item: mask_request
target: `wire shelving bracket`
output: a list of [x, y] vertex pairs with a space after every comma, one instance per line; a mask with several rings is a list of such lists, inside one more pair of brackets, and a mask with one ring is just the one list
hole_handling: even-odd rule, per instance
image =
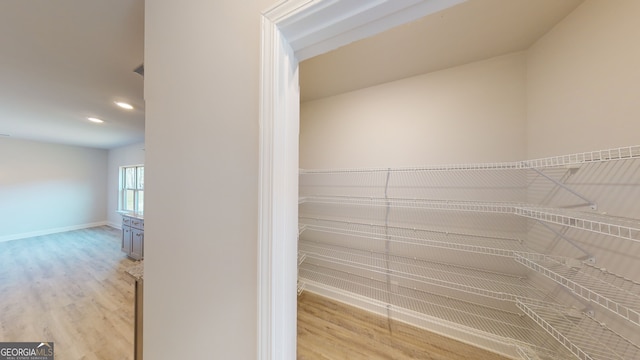
[[581, 266], [573, 266], [560, 263], [550, 259], [544, 262], [538, 262], [516, 255], [516, 261], [550, 279], [568, 289], [574, 294], [586, 300], [601, 306], [635, 325], [640, 326], [640, 284], [585, 264]]
[[547, 307], [532, 303], [527, 303], [523, 301], [517, 301], [516, 305], [529, 317], [579, 359], [584, 360], [621, 360], [638, 359], [640, 355], [640, 348], [625, 338], [619, 335], [586, 314], [578, 314], [572, 313], [570, 308], [563, 311], [555, 307]]
[[597, 210], [597, 204], [593, 201], [578, 192], [574, 190], [564, 183], [553, 178], [549, 176], [539, 169], [534, 167], [533, 166], [532, 170], [541, 176], [552, 182], [561, 188], [567, 191], [581, 199], [587, 202], [592, 210]]
[[594, 265], [596, 261], [596, 257], [586, 250], [581, 246], [574, 241], [570, 239], [564, 234], [558, 231], [550, 226], [546, 223], [539, 220], [535, 220], [545, 228], [577, 249], [586, 255], [586, 261]]

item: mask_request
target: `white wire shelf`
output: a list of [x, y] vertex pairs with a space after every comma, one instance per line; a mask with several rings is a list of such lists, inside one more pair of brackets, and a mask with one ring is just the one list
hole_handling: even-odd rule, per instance
[[527, 298], [544, 299], [544, 294], [528, 283], [526, 278], [517, 276], [492, 272], [411, 258], [403, 256], [389, 255], [377, 252], [307, 241], [301, 241], [298, 246], [307, 256], [309, 261], [320, 260], [325, 263], [335, 264], [387, 276], [396, 281], [415, 281], [426, 284], [505, 301], [515, 301], [518, 297]]
[[394, 173], [401, 172], [441, 171], [475, 170], [502, 170], [525, 169], [530, 167], [522, 161], [516, 161], [514, 162], [501, 162], [479, 163], [467, 163], [453, 164], [435, 165], [416, 167], [388, 168], [351, 168], [329, 169], [300, 169], [299, 172], [301, 175], [314, 174], [333, 174], [356, 173], [382, 173], [390, 172]]
[[523, 207], [527, 204], [518, 203], [483, 202], [467, 201], [434, 200], [426, 199], [394, 198], [359, 197], [348, 196], [307, 196], [300, 199], [300, 204], [309, 203], [322, 204], [364, 206], [371, 207], [386, 207], [434, 210], [459, 211], [477, 212], [510, 214], [514, 213], [516, 207]]
[[640, 326], [640, 284], [633, 281], [597, 268], [586, 263], [581, 263], [577, 266], [560, 262], [553, 259], [547, 259], [543, 261], [535, 261], [516, 255], [516, 261], [542, 274], [571, 291], [579, 297], [599, 305], [634, 324]]
[[565, 312], [553, 307], [546, 307], [539, 304], [527, 303], [519, 300], [516, 305], [529, 317], [579, 359], [584, 360], [631, 360], [640, 358], [640, 348], [628, 340], [609, 329], [606, 325], [596, 321], [585, 314], [574, 314], [567, 311]]
[[393, 291], [389, 291], [386, 282], [315, 265], [305, 262], [299, 270], [301, 281], [321, 287], [335, 288], [386, 304], [392, 316], [394, 311], [407, 310], [459, 324], [493, 335], [511, 339], [515, 342], [526, 344], [534, 348], [541, 348], [541, 352], [557, 354], [556, 359], [566, 359], [570, 355], [551, 338], [526, 317], [519, 314], [461, 300], [401, 286], [395, 287]]
[[612, 161], [633, 159], [640, 158], [640, 145], [631, 146], [586, 152], [572, 154], [552, 157], [542, 158], [524, 161], [523, 163], [530, 168], [535, 168], [556, 167], [578, 165], [588, 163]]
[[[530, 259], [544, 260], [550, 256], [530, 251], [521, 240], [512, 238], [483, 236], [467, 234], [460, 234], [416, 228], [411, 228], [399, 226], [388, 226], [355, 222], [315, 218], [300, 218], [301, 222], [304, 226], [305, 232], [317, 232], [365, 239], [371, 241], [372, 248], [375, 244], [387, 242], [401, 246], [428, 248], [435, 248], [511, 258], [515, 258], [515, 254]], [[551, 257], [560, 260], [566, 259], [562, 257]]]
[[545, 222], [606, 235], [636, 242], [640, 242], [640, 221], [633, 219], [627, 219], [589, 213], [552, 208], [520, 207], [515, 207], [514, 212], [517, 215]]
[[545, 222], [610, 236], [640, 243], [640, 221], [635, 219], [628, 219], [591, 213], [553, 208], [543, 208], [521, 203], [482, 202], [417, 199], [387, 198], [335, 196], [307, 196], [302, 203], [307, 203], [377, 207], [409, 208], [414, 209], [472, 212], [483, 213], [512, 214]]
[[[432, 316], [511, 339], [518, 343], [517, 354], [524, 359], [640, 359], [638, 346], [587, 315], [537, 300], [555, 295], [527, 288], [527, 278], [465, 268], [462, 264], [523, 275], [534, 271], [567, 289], [575, 296], [608, 309], [597, 314], [627, 336], [637, 337], [624, 331], [640, 326], [640, 284], [578, 260], [546, 255], [530, 249], [520, 238], [529, 239], [537, 251], [551, 251], [542, 238], [528, 237], [530, 225], [537, 222], [556, 233], [556, 239], [571, 242], [578, 232], [612, 247], [618, 244], [617, 239], [640, 243], [640, 219], [628, 219], [589, 212], [543, 207], [525, 201], [578, 208], [590, 205], [594, 211], [597, 205], [586, 185], [594, 182], [591, 171], [625, 167], [627, 163], [599, 165], [604, 162], [640, 159], [640, 145], [514, 162], [436, 165], [421, 167], [300, 170], [301, 192], [300, 203], [299, 248], [306, 260], [299, 261], [299, 279], [311, 289], [317, 286], [338, 289], [378, 301], [397, 313], [402, 309]], [[563, 189], [588, 202], [577, 204], [570, 194], [547, 196]], [[577, 173], [572, 184], [579, 184], [575, 190], [564, 185], [565, 180]], [[605, 197], [601, 207], [610, 209], [612, 201]], [[571, 253], [574, 248], [559, 247], [558, 253]], [[491, 308], [487, 304], [497, 304], [513, 312]], [[437, 261], [450, 261], [457, 264], [444, 264]], [[518, 308], [526, 314], [518, 316]]]
[[640, 158], [640, 145], [630, 146], [586, 152], [521, 161], [509, 162], [477, 163], [436, 165], [419, 167], [389, 168], [355, 168], [333, 169], [299, 169], [300, 175], [317, 174], [371, 173], [384, 172], [405, 172], [438, 171], [479, 170], [494, 170], [531, 169], [533, 168], [540, 169], [552, 167], [562, 167], [577, 166], [590, 163], [633, 159]]

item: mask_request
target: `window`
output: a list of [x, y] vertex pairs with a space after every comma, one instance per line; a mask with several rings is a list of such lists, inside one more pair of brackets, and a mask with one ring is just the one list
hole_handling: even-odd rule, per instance
[[120, 187], [119, 210], [123, 211], [144, 212], [144, 166], [126, 166], [124, 167], [120, 167]]

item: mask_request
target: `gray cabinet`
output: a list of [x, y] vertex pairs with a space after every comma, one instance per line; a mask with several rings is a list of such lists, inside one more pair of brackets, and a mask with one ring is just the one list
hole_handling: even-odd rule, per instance
[[143, 259], [144, 255], [144, 221], [142, 218], [123, 215], [122, 222], [122, 238], [121, 249], [131, 258], [137, 260]]

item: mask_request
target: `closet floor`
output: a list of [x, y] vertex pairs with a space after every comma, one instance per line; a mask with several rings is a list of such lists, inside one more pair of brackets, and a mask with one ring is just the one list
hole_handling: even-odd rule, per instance
[[297, 359], [302, 360], [329, 359], [333, 360], [386, 359], [460, 360], [470, 359], [479, 360], [507, 360], [506, 357], [397, 321], [388, 322], [387, 318], [305, 291], [298, 299], [297, 322]]

